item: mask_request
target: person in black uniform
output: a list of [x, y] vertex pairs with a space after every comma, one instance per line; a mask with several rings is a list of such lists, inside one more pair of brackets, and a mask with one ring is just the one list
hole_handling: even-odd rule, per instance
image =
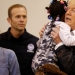
[[8, 16], [7, 20], [11, 26], [8, 30], [8, 31], [5, 32], [0, 34], [0, 46], [4, 48], [11, 49], [15, 52], [18, 59], [18, 63], [19, 61], [21, 75], [34, 75], [34, 73], [32, 71], [31, 67], [32, 59], [37, 49], [37, 47], [36, 43], [38, 40], [39, 39], [35, 36], [27, 32], [26, 28], [24, 27], [26, 27], [27, 19], [27, 11], [26, 7], [20, 4], [15, 4], [11, 6], [10, 6], [8, 10]]

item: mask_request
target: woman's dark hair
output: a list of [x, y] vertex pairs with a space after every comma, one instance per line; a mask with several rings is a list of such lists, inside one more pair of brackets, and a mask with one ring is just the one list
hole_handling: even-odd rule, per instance
[[49, 16], [52, 17], [53, 20], [57, 20], [56, 19], [58, 15], [61, 21], [64, 21], [65, 11], [66, 13], [67, 2], [65, 1], [63, 1], [63, 3], [59, 1], [55, 0], [53, 0], [53, 2], [49, 5], [50, 6], [45, 8], [49, 11], [47, 12], [51, 15], [48, 15], [49, 18]]

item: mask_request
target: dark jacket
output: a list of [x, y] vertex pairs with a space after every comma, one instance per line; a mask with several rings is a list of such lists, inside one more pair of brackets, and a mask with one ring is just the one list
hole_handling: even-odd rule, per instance
[[7, 32], [0, 34], [0, 46], [4, 48], [11, 49], [15, 52], [18, 59], [18, 60], [20, 67], [21, 75], [34, 75], [34, 73], [32, 71], [31, 67], [32, 59], [37, 49], [37, 47], [36, 43], [38, 40], [38, 38], [27, 32], [25, 28], [25, 30], [23, 34], [17, 39], [12, 36], [10, 32], [10, 27]]
[[75, 75], [75, 47], [74, 46], [68, 47], [67, 47], [64, 45], [60, 46], [56, 51], [57, 57], [58, 57], [58, 61], [59, 63], [58, 64], [61, 70], [62, 70], [68, 74], [69, 75]]

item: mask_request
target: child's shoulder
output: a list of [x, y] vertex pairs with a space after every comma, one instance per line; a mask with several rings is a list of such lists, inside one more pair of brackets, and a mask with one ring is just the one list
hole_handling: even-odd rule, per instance
[[57, 25], [62, 26], [60, 25], [65, 26], [69, 27], [69, 25], [64, 22], [60, 21], [55, 21], [55, 25]]

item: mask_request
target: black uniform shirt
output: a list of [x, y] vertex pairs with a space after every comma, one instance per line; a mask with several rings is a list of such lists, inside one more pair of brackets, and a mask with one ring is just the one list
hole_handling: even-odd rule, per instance
[[25, 28], [25, 30], [23, 34], [17, 39], [12, 36], [10, 32], [10, 27], [7, 32], [0, 34], [0, 46], [8, 49], [11, 49], [15, 52], [18, 59], [18, 60], [20, 67], [21, 75], [34, 75], [34, 73], [32, 71], [31, 67], [32, 59], [37, 49], [37, 47], [36, 43], [38, 40], [38, 38], [27, 32]]

